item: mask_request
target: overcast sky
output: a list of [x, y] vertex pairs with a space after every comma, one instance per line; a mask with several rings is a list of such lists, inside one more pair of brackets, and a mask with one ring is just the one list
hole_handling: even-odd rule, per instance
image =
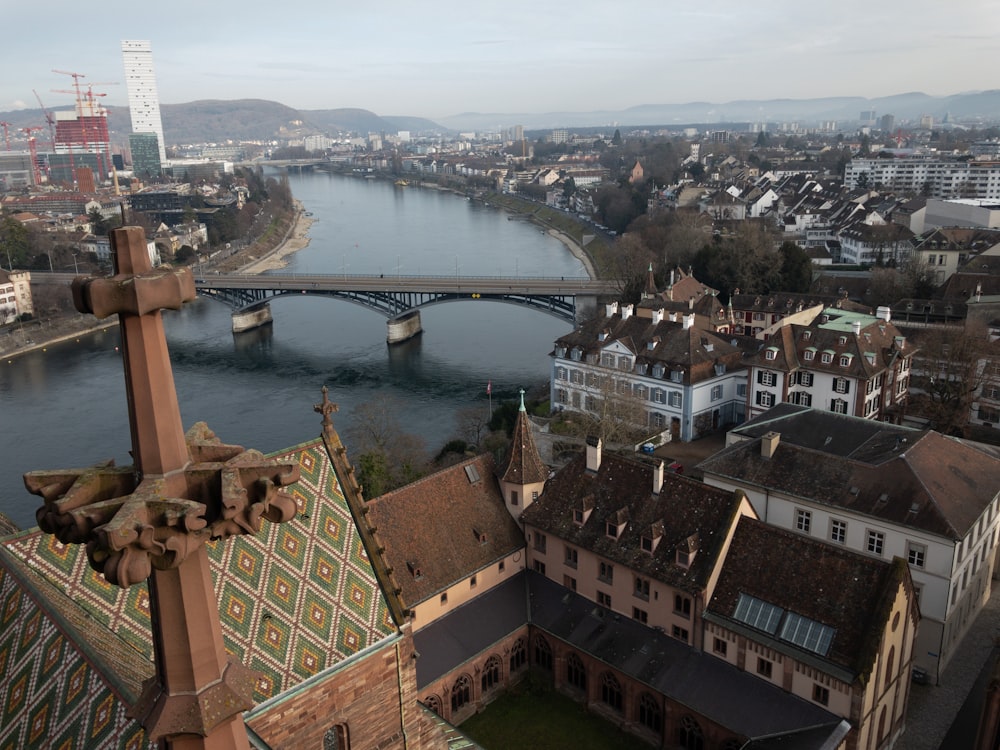
[[73, 96], [50, 91], [72, 88], [73, 79], [52, 69], [83, 73], [108, 106], [127, 104], [120, 47], [122, 38], [151, 40], [161, 104], [183, 103], [201, 99], [263, 98], [301, 109], [363, 108], [381, 115], [412, 115], [434, 119], [463, 112], [529, 113], [626, 108], [641, 104], [832, 96], [881, 96], [913, 91], [939, 95], [1000, 87], [1000, 0], [901, 1], [842, 0], [824, 3], [796, 0], [681, 3], [661, 0], [455, 2], [451, 0], [358, 2], [290, 0], [270, 4], [176, 0], [162, 3], [110, 0], [95, 4], [57, 0], [42, 3], [5, 1], [1, 4], [0, 111], [36, 106], [35, 89], [50, 108], [72, 103]]

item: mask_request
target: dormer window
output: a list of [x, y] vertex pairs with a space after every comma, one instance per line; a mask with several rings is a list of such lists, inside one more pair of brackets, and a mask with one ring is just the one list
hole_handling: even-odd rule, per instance
[[813, 361], [816, 351], [814, 348], [810, 347], [804, 351], [804, 361]]
[[811, 331], [807, 329], [808, 330], [803, 330], [802, 335], [802, 339], [807, 341], [811, 339]]
[[851, 363], [852, 355], [848, 354], [840, 356], [840, 361], [839, 363], [841, 367], [848, 367]]
[[651, 525], [641, 536], [640, 545], [642, 551], [649, 554], [654, 553], [663, 535], [663, 523], [659, 521]]
[[487, 540], [487, 536], [485, 532], [481, 530], [474, 527], [472, 530], [474, 536], [480, 545], [486, 544]]
[[598, 340], [601, 342], [605, 341], [608, 338], [608, 334], [609, 335], [607, 331], [602, 331], [598, 333]]
[[689, 568], [693, 562], [700, 545], [699, 535], [696, 533], [683, 540], [678, 546], [676, 552], [676, 563], [683, 568]]
[[576, 361], [580, 361], [582, 354], [582, 350], [578, 347], [574, 347], [570, 353], [572, 360]]
[[655, 378], [662, 378], [664, 374], [665, 370], [665, 366], [660, 363], [653, 364], [652, 373]]
[[683, 379], [683, 370], [672, 370], [670, 374], [670, 380], [673, 382], [680, 383]]
[[606, 535], [610, 538], [615, 539], [619, 539], [620, 535], [624, 532], [629, 517], [628, 508], [623, 508], [608, 518], [606, 524]]
[[828, 364], [832, 362], [833, 352], [827, 350], [823, 352], [822, 351], [821, 360], [823, 364]]
[[765, 356], [767, 360], [776, 360], [777, 348], [775, 347], [769, 347], [765, 352]]
[[648, 370], [648, 363], [638, 363], [636, 366], [636, 373], [639, 375], [646, 375]]
[[590, 516], [594, 505], [593, 496], [589, 495], [581, 500], [573, 510], [573, 520], [576, 525], [581, 526], [586, 523]]
[[415, 579], [422, 579], [422, 571], [418, 562], [414, 561], [407, 561], [406, 563], [407, 569], [411, 575]]
[[566, 356], [566, 351], [567, 351], [565, 346], [556, 346], [555, 353], [556, 357], [562, 358]]

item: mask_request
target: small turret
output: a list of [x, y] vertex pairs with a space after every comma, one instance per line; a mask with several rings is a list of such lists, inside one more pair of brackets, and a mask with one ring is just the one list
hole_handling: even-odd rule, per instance
[[521, 512], [533, 502], [542, 492], [549, 472], [536, 447], [532, 435], [531, 426], [524, 403], [524, 390], [520, 389], [520, 404], [509, 449], [497, 472], [506, 507], [515, 520], [519, 520]]

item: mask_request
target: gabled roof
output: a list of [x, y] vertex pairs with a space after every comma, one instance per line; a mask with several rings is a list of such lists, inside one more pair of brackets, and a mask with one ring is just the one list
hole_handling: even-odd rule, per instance
[[[909, 574], [905, 561], [887, 562], [772, 526], [749, 517], [742, 517], [739, 521], [711, 599], [706, 609], [706, 618], [753, 634], [754, 639], [806, 661], [835, 667], [847, 684], [866, 676], [872, 668], [880, 640], [887, 626], [888, 610]], [[774, 615], [768, 628], [751, 625], [737, 610], [741, 597], [750, 597], [773, 608]], [[814, 630], [823, 630], [829, 639], [827, 647], [803, 644], [784, 628], [805, 618]]]
[[[714, 475], [748, 488], [754, 486], [876, 518], [897, 525], [914, 528], [952, 540], [962, 539], [1000, 491], [1000, 460], [966, 442], [928, 430], [919, 431], [864, 419], [790, 405], [781, 405], [732, 431], [746, 440], [729, 446], [698, 465], [706, 475]], [[761, 456], [761, 438], [768, 432], [779, 433], [779, 444], [770, 459]]]
[[[271, 698], [309, 677], [399, 633], [382, 589], [385, 584], [377, 578], [322, 439], [318, 439], [273, 455], [277, 459], [298, 461], [302, 478], [289, 489], [299, 506], [296, 518], [284, 524], [264, 524], [257, 536], [242, 536], [207, 545], [219, 601], [220, 616], [225, 648], [261, 674], [254, 688], [255, 703]], [[32, 592], [44, 610], [35, 623], [48, 627], [51, 611], [74, 616], [87, 623], [87, 646], [104, 655], [109, 632], [148, 661], [152, 659], [148, 590], [145, 582], [123, 589], [110, 585], [89, 566], [82, 545], [64, 546], [53, 537], [34, 529], [2, 541], [3, 558], [21, 571], [31, 570], [47, 583]], [[45, 661], [44, 642], [31, 643], [33, 661]], [[10, 718], [30, 722], [31, 714]], [[31, 704], [24, 704], [24, 712], [36, 710]]]
[[384, 554], [402, 591], [402, 597], [407, 607], [412, 607], [524, 546], [524, 539], [517, 524], [506, 508], [495, 477], [496, 466], [492, 456], [485, 454], [447, 468], [377, 498], [368, 503], [368, 521], [375, 527], [385, 548]]
[[[721, 490], [667, 471], [659, 494], [653, 495], [654, 464], [650, 461], [604, 452], [597, 472], [588, 470], [585, 455], [574, 459], [549, 480], [543, 494], [522, 513], [522, 521], [540, 530], [646, 575], [693, 594], [703, 590], [717, 564], [724, 540], [740, 509], [743, 494]], [[677, 564], [677, 550], [691, 543], [696, 538], [697, 553], [688, 569]], [[608, 521], [618, 523], [626, 514], [628, 519], [617, 539], [606, 534]], [[574, 511], [585, 505], [591, 510], [583, 525], [575, 522]], [[643, 535], [656, 539], [652, 554], [641, 549]]]
[[[872, 316], [827, 308], [810, 326], [794, 325], [784, 326], [768, 338], [759, 352], [747, 362], [753, 366], [791, 371], [801, 368], [863, 379], [871, 378], [889, 367], [900, 354], [911, 355], [918, 350], [904, 338], [893, 324]], [[768, 360], [768, 350], [775, 350], [775, 356]], [[811, 350], [813, 356], [807, 360], [807, 350]], [[828, 354], [829, 362], [823, 362], [824, 354]], [[856, 324], [861, 327], [856, 333], [853, 327]], [[846, 356], [847, 364], [841, 364]]]
[[648, 318], [640, 318], [632, 315], [623, 320], [620, 312], [608, 317], [592, 319], [572, 332], [557, 339], [556, 346], [571, 350], [577, 346], [584, 355], [595, 355], [598, 359], [603, 349], [620, 344], [636, 357], [636, 363], [652, 366], [658, 362], [668, 368], [685, 369], [684, 382], [691, 383], [691, 368], [720, 361], [735, 369], [741, 358], [740, 350], [724, 337], [705, 329], [710, 324], [705, 318], [696, 315], [692, 326], [685, 329], [679, 314], [677, 322], [671, 322], [667, 316], [659, 324]]

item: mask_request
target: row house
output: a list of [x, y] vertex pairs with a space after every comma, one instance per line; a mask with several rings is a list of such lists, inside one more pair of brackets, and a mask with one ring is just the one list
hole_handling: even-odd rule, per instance
[[907, 401], [911, 367], [916, 349], [889, 321], [889, 308], [879, 308], [879, 317], [826, 308], [810, 325], [782, 325], [767, 338], [758, 352], [748, 359], [747, 416], [753, 418], [778, 404], [785, 402], [878, 420], [897, 419]]
[[[743, 492], [722, 490], [665, 471], [662, 462], [604, 452], [600, 440], [590, 439], [585, 453], [552, 476], [540, 498], [522, 513], [530, 570], [551, 582], [532, 603], [532, 620], [561, 660], [555, 676], [556, 686], [659, 746], [739, 748], [754, 738], [792, 736], [811, 726], [827, 748], [891, 747], [902, 730], [918, 615], [910, 576], [904, 562], [878, 560], [792, 535], [758, 521]], [[858, 611], [874, 613], [870, 618], [855, 617]]]
[[838, 235], [841, 247], [841, 263], [856, 265], [897, 264], [909, 259], [912, 247], [913, 233], [905, 227], [895, 224], [886, 224], [880, 219], [874, 221], [870, 218], [863, 221], [859, 221], [841, 230]]
[[700, 464], [706, 483], [724, 490], [744, 491], [762, 521], [797, 534], [885, 561], [901, 558], [908, 563], [922, 620], [913, 652], [918, 678], [925, 676], [935, 682], [954, 654], [958, 644], [990, 596], [1000, 528], [1000, 461], [993, 450], [928, 430], [918, 430], [785, 404], [731, 431], [728, 447]]
[[632, 305], [607, 304], [605, 315], [596, 317], [555, 342], [549, 395], [553, 408], [627, 420], [638, 426], [661, 430], [670, 429], [671, 438], [690, 441], [724, 424], [742, 421], [746, 384], [741, 351], [725, 338], [708, 330], [706, 321], [694, 313], [682, 314], [653, 310], [651, 319], [636, 316]]

